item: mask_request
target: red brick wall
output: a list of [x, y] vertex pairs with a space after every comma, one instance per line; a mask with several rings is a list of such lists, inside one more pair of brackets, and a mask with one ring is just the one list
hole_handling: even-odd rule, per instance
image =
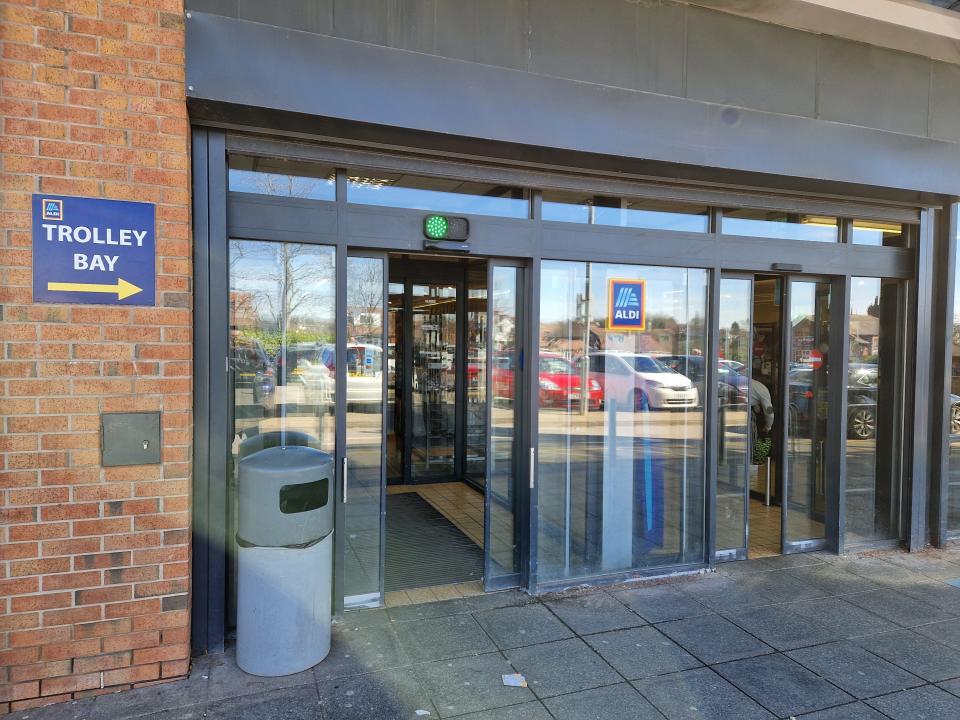
[[[0, 195], [0, 581], [0, 712], [65, 700], [93, 692], [183, 675], [189, 667], [189, 532], [192, 358], [188, 124], [184, 104], [182, 0], [22, 0], [0, 3], [0, 97], [2, 169]], [[157, 204], [157, 308], [140, 308], [31, 304], [31, 198], [34, 192], [148, 201]], [[99, 464], [100, 412], [162, 410], [163, 464], [103, 469]]]

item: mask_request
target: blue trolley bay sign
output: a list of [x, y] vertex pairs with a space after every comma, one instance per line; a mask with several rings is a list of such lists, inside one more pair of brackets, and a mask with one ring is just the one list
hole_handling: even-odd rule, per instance
[[35, 194], [33, 200], [33, 297], [35, 302], [155, 306], [156, 296], [155, 206], [149, 203]]

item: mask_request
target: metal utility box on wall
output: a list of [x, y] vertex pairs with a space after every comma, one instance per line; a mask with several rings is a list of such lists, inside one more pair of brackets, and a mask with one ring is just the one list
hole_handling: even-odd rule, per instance
[[161, 462], [161, 412], [138, 412], [136, 413], [110, 413], [101, 415], [102, 432], [101, 437], [101, 462], [103, 467], [149, 464], [157, 464]]

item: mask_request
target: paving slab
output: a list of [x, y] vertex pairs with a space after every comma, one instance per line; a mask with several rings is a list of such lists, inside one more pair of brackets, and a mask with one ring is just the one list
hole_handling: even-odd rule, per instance
[[838, 639], [835, 633], [792, 612], [782, 605], [758, 608], [730, 614], [726, 616], [736, 624], [765, 643], [780, 651], [829, 642]]
[[700, 666], [701, 662], [654, 627], [647, 626], [638, 628], [616, 631], [588, 636], [583, 639], [626, 679], [632, 680], [689, 669]]
[[372, 626], [333, 634], [330, 652], [326, 659], [314, 667], [314, 676], [318, 682], [358, 674], [362, 674], [410, 664], [412, 662], [402, 647], [393, 626]]
[[779, 717], [787, 717], [815, 711], [850, 702], [854, 698], [785, 656], [777, 654], [724, 663], [712, 667], [736, 687]]
[[316, 684], [277, 690], [212, 702], [208, 705], [206, 717], [210, 720], [319, 720], [322, 716]]
[[639, 626], [647, 623], [640, 616], [630, 610], [618, 600], [604, 592], [592, 591], [546, 601], [546, 606], [576, 633], [582, 635]]
[[[457, 720], [552, 720], [551, 715], [540, 701], [535, 701], [516, 705], [457, 716]], [[421, 720], [419, 717], [413, 720]]]
[[161, 711], [199, 705], [205, 706], [208, 696], [211, 658], [205, 657], [193, 661], [190, 676], [183, 680], [98, 696], [84, 716], [90, 720], [111, 720], [122, 717], [133, 717]]
[[239, 668], [236, 663], [235, 652], [231, 650], [212, 659], [208, 684], [207, 698], [211, 703], [224, 699], [257, 694], [280, 689], [314, 684], [313, 670], [308, 670], [290, 675], [278, 677], [262, 677], [248, 674]]
[[471, 614], [397, 623], [394, 627], [398, 638], [408, 657], [414, 662], [421, 662], [473, 655], [495, 651], [497, 648]]
[[886, 716], [865, 704], [861, 702], [857, 702], [811, 713], [798, 716], [794, 720], [889, 720]]
[[868, 698], [919, 686], [925, 681], [847, 640], [788, 652], [786, 655], [858, 699]]
[[699, 668], [678, 673], [655, 677], [633, 682], [634, 686], [669, 720], [728, 720], [733, 717], [739, 720], [766, 720], [774, 716], [711, 669]]
[[437, 713], [427, 694], [422, 688], [416, 675], [408, 668], [404, 668], [325, 681], [318, 684], [319, 698], [326, 720], [405, 720], [418, 717], [428, 717], [425, 712], [436, 718]]
[[385, 610], [392, 622], [400, 622], [435, 618], [467, 613], [471, 612], [473, 608], [465, 597], [448, 600], [392, 607]]
[[334, 632], [355, 630], [362, 627], [379, 626], [385, 626], [390, 624], [391, 618], [387, 609], [383, 608], [369, 609], [347, 611], [342, 616], [334, 618], [332, 628]]
[[556, 720], [663, 720], [664, 716], [630, 685], [626, 683], [614, 685], [562, 695], [544, 700], [545, 705]]
[[960, 587], [938, 581], [929, 583], [915, 584], [902, 586], [902, 592], [940, 609], [954, 617], [960, 617]]
[[580, 638], [566, 640], [508, 650], [505, 654], [517, 671], [526, 677], [529, 687], [541, 698], [589, 689], [622, 682], [623, 678]]
[[949, 646], [955, 650], [960, 650], [960, 621], [954, 619], [920, 626], [913, 628], [914, 632]]
[[773, 604], [778, 600], [763, 593], [762, 582], [757, 578], [764, 574], [752, 574], [737, 578], [723, 576], [712, 579], [705, 578], [698, 581], [685, 584], [682, 589], [684, 593], [716, 612], [733, 611]]
[[517, 607], [508, 607], [475, 613], [476, 619], [501, 650], [571, 638], [573, 634], [557, 617], [541, 604], [531, 604]]
[[839, 596], [788, 603], [782, 606], [787, 610], [826, 629], [838, 638], [850, 638], [899, 629], [897, 625], [855, 605], [846, 602]]
[[611, 595], [649, 623], [655, 623], [709, 614], [713, 611], [687, 594], [683, 593], [671, 586], [655, 586], [653, 587], [641, 587], [612, 590]]
[[[171, 709], [145, 715], [137, 716], [137, 720], [205, 720], [209, 717], [217, 717], [219, 716], [209, 715], [205, 707], [200, 705]], [[284, 718], [287, 716], [275, 716]], [[296, 715], [291, 716], [295, 719]]]
[[898, 589], [887, 588], [869, 592], [845, 596], [845, 601], [865, 609], [902, 627], [910, 627], [949, 619], [953, 616], [947, 612], [926, 603]]
[[413, 666], [413, 670], [441, 718], [489, 711], [498, 708], [525, 703], [535, 700], [534, 694], [528, 688], [507, 687], [502, 684], [502, 675], [515, 672], [513, 666], [499, 653], [488, 654], [429, 663]]
[[960, 698], [934, 686], [927, 686], [908, 690], [865, 701], [867, 704], [877, 709], [892, 720], [944, 720], [950, 718], [960, 718]]
[[538, 602], [537, 598], [519, 590], [510, 590], [486, 593], [465, 598], [471, 610], [476, 612], [506, 607], [519, 606]]
[[710, 665], [715, 663], [745, 658], [774, 652], [774, 649], [770, 647], [725, 618], [718, 615], [704, 616], [658, 624], [657, 629], [666, 635], [705, 664]]
[[804, 566], [791, 568], [786, 571], [789, 575], [812, 584], [820, 588], [828, 595], [842, 595], [863, 592], [877, 589], [881, 587], [869, 579], [856, 574], [834, 564], [821, 564], [823, 565]]
[[909, 630], [899, 630], [856, 639], [856, 643], [870, 652], [930, 682], [938, 682], [960, 677], [960, 652]]

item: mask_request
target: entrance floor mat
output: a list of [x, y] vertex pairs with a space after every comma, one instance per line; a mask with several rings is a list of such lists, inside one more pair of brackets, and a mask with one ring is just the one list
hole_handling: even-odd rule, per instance
[[480, 580], [483, 573], [483, 551], [442, 514], [416, 493], [388, 494], [386, 512], [386, 535], [384, 588], [387, 592], [391, 591]]

